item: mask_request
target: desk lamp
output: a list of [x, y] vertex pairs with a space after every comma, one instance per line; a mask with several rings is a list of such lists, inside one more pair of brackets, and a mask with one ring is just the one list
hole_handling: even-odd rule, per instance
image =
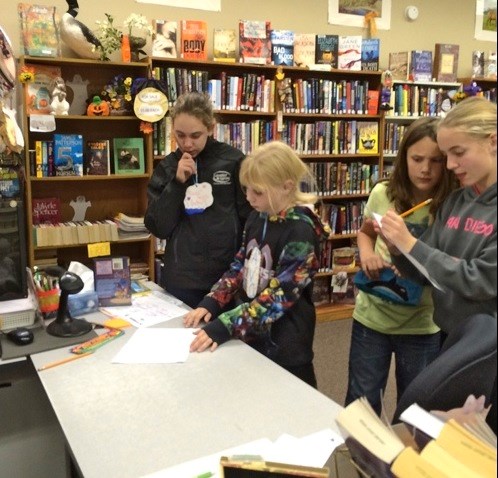
[[47, 332], [51, 335], [59, 337], [74, 337], [82, 335], [92, 330], [92, 325], [84, 320], [78, 319], [73, 319], [69, 313], [67, 305], [68, 301], [68, 295], [80, 292], [84, 286], [82, 279], [76, 274], [65, 270], [59, 278], [59, 286], [61, 290], [59, 301], [59, 305], [56, 319], [46, 327]]

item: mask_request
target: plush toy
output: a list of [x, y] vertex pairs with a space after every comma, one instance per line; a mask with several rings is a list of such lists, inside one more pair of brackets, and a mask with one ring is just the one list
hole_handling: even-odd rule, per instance
[[87, 110], [87, 116], [108, 116], [110, 113], [110, 107], [108, 102], [104, 101], [98, 96], [94, 96], [92, 102], [88, 105]]
[[56, 77], [52, 83], [53, 87], [52, 91], [51, 114], [56, 115], [68, 115], [70, 105], [66, 99], [67, 94], [64, 80], [60, 77]]
[[81, 57], [91, 59], [99, 59], [100, 55], [97, 47], [101, 47], [101, 43], [89, 28], [75, 18], [77, 16], [79, 8], [77, 0], [66, 0], [69, 7], [67, 11], [62, 17], [60, 24], [60, 34], [63, 41], [77, 54]]

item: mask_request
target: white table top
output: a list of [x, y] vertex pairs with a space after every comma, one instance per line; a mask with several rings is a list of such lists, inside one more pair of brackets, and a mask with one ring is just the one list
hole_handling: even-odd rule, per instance
[[[192, 353], [184, 364], [116, 364], [110, 362], [135, 330], [127, 329], [126, 334], [96, 350], [93, 355], [53, 368], [38, 372], [43, 385], [64, 432], [69, 446], [84, 478], [137, 477], [261, 438], [277, 439], [283, 432], [299, 437], [327, 428], [337, 429], [334, 418], [342, 407], [238, 340], [229, 341], [213, 352]], [[31, 358], [36, 368], [53, 361], [68, 356], [69, 348], [38, 353]], [[182, 326], [180, 318], [160, 325], [168, 327]]]

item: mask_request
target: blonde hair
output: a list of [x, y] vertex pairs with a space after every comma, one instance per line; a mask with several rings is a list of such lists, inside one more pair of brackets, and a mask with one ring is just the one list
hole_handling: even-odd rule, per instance
[[471, 136], [478, 138], [484, 138], [497, 131], [497, 105], [482, 97], [470, 97], [465, 99], [450, 110], [444, 118], [440, 122], [438, 126], [438, 131], [443, 128], [447, 128], [456, 129]]
[[308, 167], [299, 157], [290, 146], [280, 141], [272, 141], [259, 146], [254, 152], [249, 155], [242, 161], [240, 173], [240, 182], [242, 186], [249, 186], [255, 189], [269, 192], [270, 205], [271, 203], [271, 193], [275, 186], [281, 186], [287, 181], [292, 181], [294, 185], [294, 196], [290, 198], [294, 204], [314, 204], [317, 200], [317, 195], [313, 193], [302, 191], [303, 185], [307, 184], [307, 190], [314, 183], [314, 179]]

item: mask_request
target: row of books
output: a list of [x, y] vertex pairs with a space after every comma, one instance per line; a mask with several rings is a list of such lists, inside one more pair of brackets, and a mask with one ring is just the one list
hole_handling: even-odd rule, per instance
[[299, 154], [317, 154], [321, 155], [338, 154], [369, 154], [374, 155], [378, 154], [379, 123], [375, 121], [339, 120], [335, 121], [318, 121], [314, 123], [300, 123], [293, 121], [284, 121], [281, 133], [281, 139], [292, 147]]
[[[271, 29], [271, 21], [240, 20], [237, 28], [214, 28], [213, 33], [213, 61], [283, 65], [305, 67], [316, 64], [325, 64], [333, 68], [359, 70], [379, 70], [380, 39], [370, 39], [364, 39], [359, 35], [344, 35], [305, 33], [298, 33], [291, 30]], [[153, 35], [152, 56], [160, 58], [173, 57], [204, 61], [208, 60], [208, 22], [195, 20], [184, 20], [180, 21], [157, 19], [153, 22]], [[177, 36], [180, 40], [177, 48]]]
[[323, 222], [329, 225], [332, 235], [356, 234], [360, 229], [362, 225], [366, 203], [366, 201], [349, 201], [346, 203], [322, 203], [318, 209], [318, 212]]
[[139, 174], [144, 173], [145, 166], [144, 145], [144, 138], [113, 138], [113, 152], [114, 156], [113, 169], [111, 169], [111, 156], [110, 141], [106, 139], [86, 140], [79, 134], [54, 134], [52, 140], [35, 140], [35, 150], [30, 150], [30, 174], [36, 178], [62, 176], [105, 175], [116, 174]]
[[394, 123], [396, 122], [387, 122], [385, 128], [384, 142], [383, 149], [384, 154], [396, 154], [399, 148], [402, 137], [408, 126], [409, 125]]
[[453, 105], [453, 97], [456, 93], [458, 89], [456, 86], [452, 89], [444, 88], [440, 86], [426, 86], [402, 83], [404, 84], [395, 84], [392, 89], [390, 101], [391, 110], [387, 112], [387, 116], [438, 116], [449, 111]]

